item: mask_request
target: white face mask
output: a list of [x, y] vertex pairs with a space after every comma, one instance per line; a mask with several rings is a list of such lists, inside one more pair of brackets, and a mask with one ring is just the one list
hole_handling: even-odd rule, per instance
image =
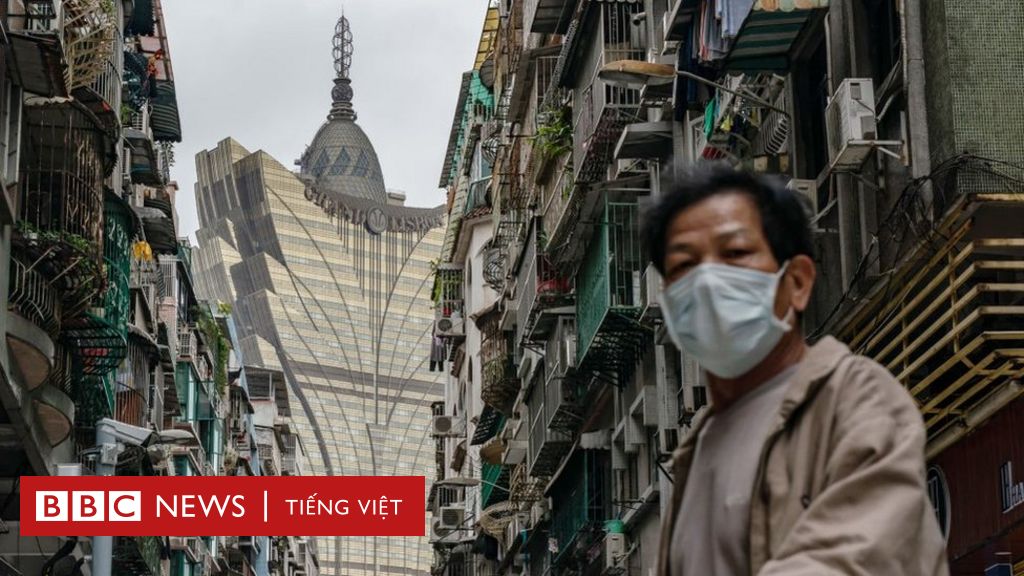
[[665, 288], [662, 299], [666, 326], [672, 339], [678, 347], [692, 356], [708, 372], [722, 378], [735, 378], [747, 373], [765, 359], [781, 339], [792, 327], [788, 322], [778, 319], [773, 310], [778, 284], [788, 266], [788, 262], [775, 274], [746, 268], [712, 263], [699, 265], [680, 279]]

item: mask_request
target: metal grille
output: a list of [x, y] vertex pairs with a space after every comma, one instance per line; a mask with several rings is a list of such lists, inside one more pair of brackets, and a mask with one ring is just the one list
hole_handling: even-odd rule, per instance
[[47, 332], [52, 339], [57, 336], [60, 324], [60, 313], [61, 305], [58, 292], [51, 286], [47, 278], [37, 269], [30, 269], [16, 259], [11, 259], [11, 275], [9, 304], [12, 309]]
[[[930, 121], [951, 130], [952, 140], [933, 150], [933, 164], [957, 153], [968, 152], [998, 161], [1017, 163], [1012, 172], [1015, 178], [1024, 178], [1024, 168], [1019, 167], [1024, 155], [1024, 139], [1013, 135], [1024, 133], [1024, 108], [1020, 104], [1024, 95], [1021, 90], [1024, 80], [1024, 2], [981, 3], [946, 0], [944, 6], [945, 30], [928, 36], [936, 40], [926, 47], [933, 59], [935, 69], [930, 71], [930, 91], [948, 91], [950, 106], [946, 108], [942, 96], [932, 95], [933, 108], [929, 110]], [[1007, 180], [988, 171], [963, 170], [956, 177], [959, 192], [965, 193], [1006, 191]], [[928, 23], [933, 26], [940, 25], [941, 20], [935, 19]]]

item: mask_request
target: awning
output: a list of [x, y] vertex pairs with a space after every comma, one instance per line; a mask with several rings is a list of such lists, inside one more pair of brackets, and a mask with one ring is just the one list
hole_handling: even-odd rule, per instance
[[789, 69], [791, 61], [791, 49], [805, 28], [809, 21], [822, 16], [829, 4], [829, 0], [758, 0], [744, 22], [725, 63], [725, 70], [745, 72], [781, 72]]
[[485, 59], [490, 55], [493, 50], [500, 20], [498, 8], [489, 8], [486, 14], [484, 25], [482, 30], [474, 65], [474, 70], [479, 70], [483, 64]]
[[156, 96], [152, 101], [151, 123], [154, 139], [158, 141], [181, 142], [182, 136], [175, 87], [173, 81], [157, 80]]
[[131, 177], [133, 183], [151, 186], [159, 186], [164, 183], [157, 161], [157, 156], [152, 139], [142, 131], [132, 128], [125, 128], [123, 131], [124, 137], [131, 149]]
[[10, 44], [8, 58], [10, 73], [13, 80], [27, 92], [50, 98], [68, 96], [63, 73], [62, 58], [58, 42], [50, 38], [38, 37], [9, 32], [7, 36]]

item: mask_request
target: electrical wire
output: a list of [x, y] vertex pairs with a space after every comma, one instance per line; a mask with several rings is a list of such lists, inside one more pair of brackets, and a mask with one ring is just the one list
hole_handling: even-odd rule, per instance
[[[902, 247], [907, 239], [907, 235], [912, 232], [918, 241], [937, 231], [934, 220], [920, 217], [930, 213], [939, 201], [934, 193], [930, 204], [924, 205], [920, 195], [926, 184], [932, 183], [941, 198], [941, 205], [946, 205], [946, 193], [937, 180], [951, 173], [963, 170], [974, 171], [1017, 184], [1024, 192], [1024, 175], [1020, 177], [995, 170], [992, 164], [1024, 171], [1024, 165], [964, 153], [952, 157], [936, 166], [931, 173], [913, 180], [906, 186], [872, 236], [871, 245], [860, 260], [853, 276], [839, 299], [824, 319], [808, 337], [812, 340], [820, 336], [827, 330], [838, 313], [848, 302], [869, 268], [881, 258], [879, 237], [888, 232], [888, 242], [896, 241], [896, 246]], [[885, 298], [887, 299], [893, 286], [891, 277], [896, 265], [880, 275], [888, 277]]]

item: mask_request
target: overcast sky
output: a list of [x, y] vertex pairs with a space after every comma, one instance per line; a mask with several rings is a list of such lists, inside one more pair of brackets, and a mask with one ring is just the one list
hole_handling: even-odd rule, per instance
[[195, 154], [230, 136], [252, 151], [263, 150], [291, 168], [328, 114], [334, 69], [331, 52], [334, 27], [343, 8], [352, 25], [355, 49], [351, 74], [358, 121], [377, 148], [387, 187], [407, 192], [409, 205], [436, 206], [445, 200], [437, 187], [462, 73], [472, 68], [488, 0], [162, 0], [182, 122], [183, 141], [176, 149], [177, 164], [171, 170], [182, 191], [177, 202], [182, 234], [193, 235], [198, 225], [194, 201]]

